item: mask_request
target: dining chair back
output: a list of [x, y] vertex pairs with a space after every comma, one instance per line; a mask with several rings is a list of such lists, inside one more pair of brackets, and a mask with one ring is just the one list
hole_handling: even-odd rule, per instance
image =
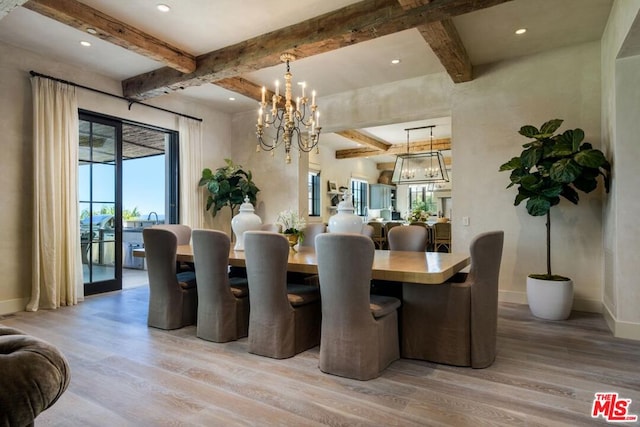
[[320, 295], [317, 287], [300, 284], [287, 285], [287, 270], [290, 248], [287, 238], [280, 234], [262, 231], [246, 231], [245, 236], [245, 255], [251, 307], [248, 336], [249, 352], [278, 359], [287, 358], [318, 345], [320, 334]]
[[362, 234], [368, 237], [373, 241], [375, 233], [374, 227], [368, 224], [363, 225], [363, 226], [361, 234]]
[[215, 342], [226, 342], [247, 336], [248, 331], [249, 311], [248, 287], [246, 279], [234, 278], [230, 281], [228, 271], [229, 262], [230, 240], [226, 233], [215, 230], [194, 229], [192, 234], [194, 259], [198, 296], [197, 321], [196, 337]]
[[390, 251], [410, 251], [425, 252], [428, 240], [428, 232], [425, 227], [416, 225], [410, 225], [408, 226], [394, 227], [389, 232], [387, 238]]
[[438, 222], [433, 225], [434, 235], [434, 251], [438, 252], [442, 248], [446, 249], [446, 253], [451, 251], [451, 223], [447, 222]]
[[176, 266], [177, 237], [174, 232], [161, 228], [152, 227], [143, 229], [143, 237], [149, 282], [149, 296], [148, 325], [154, 327], [162, 329], [175, 329], [195, 323], [197, 312], [197, 294], [195, 274], [193, 271], [177, 273]]
[[397, 298], [373, 295], [369, 294], [375, 248], [371, 239], [363, 235], [340, 233], [329, 233], [316, 237], [316, 249], [322, 301], [322, 322], [319, 367], [323, 372], [355, 379], [366, 380], [379, 376], [388, 365], [399, 358], [397, 312], [400, 302]]
[[[460, 280], [433, 286], [407, 286], [403, 288], [404, 297], [403, 328], [419, 328], [421, 334], [415, 334], [414, 340], [403, 340], [403, 352], [407, 357], [422, 359], [438, 363], [479, 368], [490, 366], [495, 359], [498, 309], [498, 284], [504, 237], [504, 231], [493, 231], [477, 235], [470, 244], [470, 253], [471, 261], [469, 273], [457, 276]], [[412, 311], [411, 307], [421, 307]]]
[[272, 223], [261, 224], [260, 230], [264, 231], [268, 231], [272, 232], [279, 233], [283, 230], [282, 229], [281, 225]]
[[323, 223], [313, 223], [311, 224], [307, 224], [303, 230], [304, 234], [304, 237], [302, 241], [299, 245], [301, 247], [311, 247], [315, 248], [315, 237], [318, 235], [326, 232], [326, 225]]
[[385, 243], [386, 239], [384, 233], [384, 228], [382, 223], [377, 221], [371, 221], [367, 224], [372, 227], [374, 231], [372, 239], [377, 249], [382, 249]]
[[151, 227], [157, 229], [162, 229], [167, 230], [172, 232], [176, 235], [177, 239], [177, 245], [186, 245], [190, 244], [191, 240], [192, 230], [190, 226], [182, 224], [156, 224]]

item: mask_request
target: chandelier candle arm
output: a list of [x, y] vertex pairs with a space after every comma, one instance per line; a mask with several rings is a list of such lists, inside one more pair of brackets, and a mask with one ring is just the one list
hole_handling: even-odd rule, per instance
[[[256, 133], [258, 141], [256, 151], [272, 151], [281, 145], [284, 145], [286, 163], [290, 163], [291, 159], [290, 153], [292, 144], [295, 143], [300, 152], [308, 152], [315, 148], [319, 150], [318, 144], [321, 131], [319, 124], [319, 111], [315, 102], [316, 90], [312, 91], [311, 106], [305, 94], [306, 82], [298, 83], [301, 87], [301, 97], [296, 97], [295, 104], [292, 95], [292, 76], [289, 63], [296, 58], [290, 54], [283, 54], [280, 59], [286, 63], [287, 70], [284, 76], [285, 80], [285, 94], [284, 105], [281, 104], [282, 98], [279, 94], [279, 81], [275, 82], [276, 89], [274, 94], [271, 98], [271, 118], [268, 112], [266, 94], [266, 87], [262, 87], [261, 98], [259, 105]], [[273, 128], [274, 137], [265, 135], [265, 128]]]

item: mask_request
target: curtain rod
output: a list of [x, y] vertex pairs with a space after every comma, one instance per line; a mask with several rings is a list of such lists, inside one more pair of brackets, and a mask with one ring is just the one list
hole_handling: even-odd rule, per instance
[[30, 72], [31, 76], [36, 76], [45, 78], [59, 82], [91, 91], [122, 100], [123, 100], [129, 103], [129, 109], [130, 111], [133, 104], [137, 104], [169, 113], [202, 122], [203, 119], [194, 117], [188, 115], [152, 105], [141, 102], [117, 95], [93, 88], [82, 85], [69, 81], [61, 79], [51, 76], [39, 73], [32, 70]]

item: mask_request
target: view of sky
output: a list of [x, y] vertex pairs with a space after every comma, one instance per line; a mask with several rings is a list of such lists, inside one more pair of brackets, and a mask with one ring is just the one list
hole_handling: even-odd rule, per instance
[[[150, 212], [155, 212], [160, 216], [165, 215], [165, 155], [123, 161], [123, 209], [131, 211], [136, 208], [145, 219]], [[115, 170], [114, 165], [107, 165], [93, 164], [94, 186], [93, 197], [94, 201], [103, 202], [114, 202]], [[89, 200], [90, 190], [89, 165], [82, 165], [79, 169], [79, 201]], [[102, 204], [94, 204], [94, 210], [100, 210]], [[112, 203], [107, 203], [106, 206], [112, 206]]]

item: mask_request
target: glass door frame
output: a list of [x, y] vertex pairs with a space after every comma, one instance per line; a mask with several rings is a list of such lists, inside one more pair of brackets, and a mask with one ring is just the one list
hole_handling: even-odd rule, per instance
[[[96, 123], [114, 128], [114, 193], [114, 256], [115, 260], [114, 269], [114, 277], [106, 280], [93, 280], [93, 256], [88, 260], [89, 272], [89, 281], [84, 281], [84, 294], [89, 295], [106, 292], [121, 290], [122, 286], [122, 178], [121, 150], [122, 148], [122, 121], [97, 114], [87, 112], [79, 110], [79, 120], [92, 123]], [[89, 215], [93, 217], [93, 172], [90, 176], [89, 189], [90, 187]], [[92, 226], [90, 229], [90, 245], [93, 245]]]

